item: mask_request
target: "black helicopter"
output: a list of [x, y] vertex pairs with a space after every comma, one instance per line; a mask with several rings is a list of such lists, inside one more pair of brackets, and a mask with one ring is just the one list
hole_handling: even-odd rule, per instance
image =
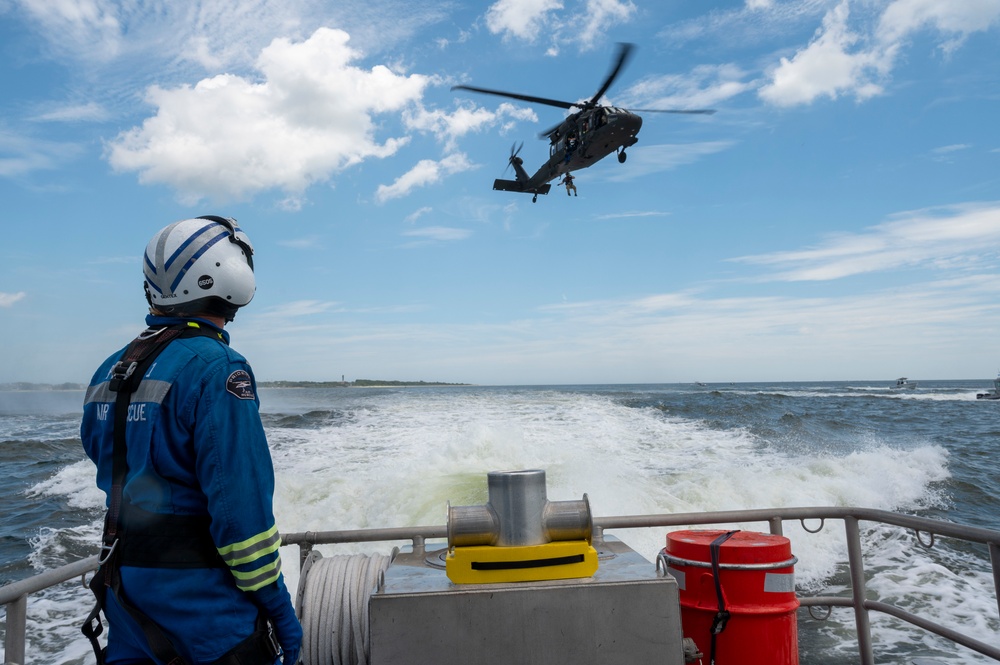
[[597, 105], [620, 72], [634, 49], [634, 44], [622, 43], [619, 47], [616, 63], [602, 85], [589, 101], [581, 102], [570, 102], [464, 85], [453, 86], [451, 90], [463, 90], [500, 96], [567, 109], [578, 109], [555, 126], [540, 134], [540, 138], [548, 138], [550, 142], [550, 158], [532, 177], [523, 169], [523, 161], [518, 155], [521, 147], [512, 147], [509, 162], [516, 174], [516, 180], [495, 179], [493, 190], [533, 193], [533, 203], [539, 194], [547, 194], [551, 187], [549, 181], [573, 171], [589, 167], [613, 152], [617, 152], [619, 163], [625, 163], [627, 156], [625, 150], [636, 143], [643, 119], [637, 113], [713, 114], [713, 109], [627, 109], [611, 106]]

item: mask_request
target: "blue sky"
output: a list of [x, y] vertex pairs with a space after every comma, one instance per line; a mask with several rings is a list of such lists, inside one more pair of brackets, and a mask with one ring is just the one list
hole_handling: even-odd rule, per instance
[[[724, 381], [991, 378], [1000, 362], [1000, 0], [747, 0], [743, 1], [521, 0], [470, 2], [263, 0], [122, 3], [105, 0], [0, 0], [0, 381], [85, 382], [101, 359], [141, 330], [144, 311], [140, 256], [151, 234], [171, 221], [206, 214], [235, 216], [256, 245], [257, 295], [230, 326], [234, 346], [250, 359], [259, 380], [367, 378], [506, 384]], [[533, 204], [529, 195], [491, 191], [515, 142], [531, 172], [548, 157], [547, 144], [536, 135], [562, 118], [561, 109], [450, 90], [460, 83], [573, 101], [593, 96], [611, 67], [618, 41], [637, 44], [633, 57], [606, 95], [606, 102], [633, 108], [714, 108], [714, 116], [648, 115], [625, 165], [611, 157], [577, 175], [578, 198], [556, 188]]]

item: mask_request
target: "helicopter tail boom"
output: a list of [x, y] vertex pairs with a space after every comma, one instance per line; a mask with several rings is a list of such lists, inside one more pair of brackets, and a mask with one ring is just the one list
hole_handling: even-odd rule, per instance
[[547, 195], [552, 185], [547, 183], [531, 188], [526, 188], [523, 182], [501, 179], [495, 179], [493, 189], [497, 191], [507, 191]]

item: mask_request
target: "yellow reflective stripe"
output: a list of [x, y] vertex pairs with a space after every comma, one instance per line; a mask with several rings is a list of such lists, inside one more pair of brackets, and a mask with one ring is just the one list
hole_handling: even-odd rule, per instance
[[200, 328], [200, 326], [197, 322], [189, 321], [188, 320], [187, 324], [189, 327]]
[[235, 570], [231, 570], [236, 580], [237, 587], [246, 592], [254, 591], [277, 580], [280, 574], [281, 563], [280, 558], [276, 558], [275, 560], [255, 570], [247, 572], [243, 572]]
[[276, 525], [267, 530], [243, 541], [226, 546], [218, 549], [221, 556], [230, 567], [253, 561], [261, 557], [276, 551], [280, 545], [280, 537]]

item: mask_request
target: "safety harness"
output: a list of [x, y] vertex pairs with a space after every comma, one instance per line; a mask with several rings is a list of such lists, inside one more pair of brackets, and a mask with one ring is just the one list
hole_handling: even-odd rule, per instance
[[[113, 428], [112, 483], [109, 508], [106, 515], [98, 570], [89, 584], [97, 602], [80, 630], [91, 642], [99, 665], [105, 665], [105, 651], [96, 639], [104, 631], [99, 614], [106, 606], [107, 594], [110, 589], [119, 604], [140, 626], [156, 658], [167, 665], [188, 665], [159, 625], [128, 601], [122, 588], [120, 566], [183, 568], [227, 567], [215, 546], [209, 531], [210, 517], [158, 514], [145, 511], [123, 501], [123, 489], [128, 471], [126, 429], [130, 399], [156, 358], [174, 339], [206, 336], [226, 343], [217, 332], [192, 322], [170, 326], [148, 328], [131, 342], [113, 368], [108, 388], [116, 394]], [[258, 612], [255, 631], [212, 665], [272, 665], [281, 652], [272, 627], [262, 612]]]

